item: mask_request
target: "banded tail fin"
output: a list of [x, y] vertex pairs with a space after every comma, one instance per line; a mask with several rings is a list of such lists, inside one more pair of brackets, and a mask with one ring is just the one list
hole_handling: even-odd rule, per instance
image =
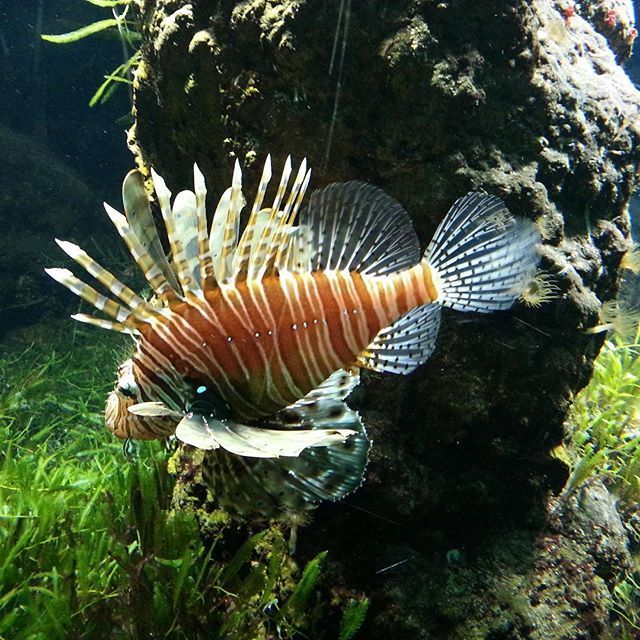
[[532, 221], [513, 217], [499, 198], [484, 193], [472, 192], [456, 201], [436, 231], [424, 257], [433, 271], [434, 280], [439, 293], [437, 302], [460, 311], [472, 311], [487, 313], [510, 308], [537, 270], [539, 259], [537, 244], [541, 241], [540, 234]]

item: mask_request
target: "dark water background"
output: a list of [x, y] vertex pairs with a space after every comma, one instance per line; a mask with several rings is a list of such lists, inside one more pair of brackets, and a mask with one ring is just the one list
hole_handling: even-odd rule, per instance
[[102, 197], [118, 191], [120, 179], [132, 164], [126, 145], [125, 129], [131, 123], [126, 118], [130, 108], [129, 96], [123, 85], [105, 105], [89, 108], [88, 103], [104, 77], [122, 62], [121, 45], [114, 33], [100, 34], [69, 45], [55, 45], [40, 40], [39, 33], [60, 33], [74, 30], [94, 21], [111, 17], [109, 11], [80, 0], [0, 0], [0, 123], [31, 138], [51, 151], [76, 172], [95, 194]]
[[[13, 174], [15, 161], [0, 148], [0, 187], [8, 182], [25, 181], [20, 189], [51, 190], [51, 193], [34, 193], [40, 203], [36, 212], [25, 210], [10, 192], [0, 193], [0, 223], [10, 236], [15, 227], [26, 236], [40, 234], [31, 254], [22, 261], [0, 261], [0, 287], [5, 291], [0, 296], [0, 335], [14, 326], [25, 325], [41, 320], [42, 305], [33, 304], [43, 299], [62, 300], [64, 305], [73, 299], [42, 274], [42, 267], [53, 265], [50, 256], [60, 256], [52, 240], [57, 235], [78, 240], [87, 235], [99, 238], [102, 245], [117, 242], [100, 204], [105, 200], [119, 207], [121, 179], [134, 163], [126, 144], [126, 131], [132, 123], [130, 95], [125, 85], [121, 85], [106, 104], [89, 108], [88, 103], [105, 76], [123, 62], [122, 46], [115, 31], [110, 30], [69, 45], [56, 45], [41, 41], [40, 34], [69, 32], [95, 21], [111, 17], [110, 10], [98, 7], [82, 0], [0, 0], [0, 133], [25, 135], [31, 153], [42, 151], [44, 164], [57, 160], [89, 195], [73, 208], [69, 207], [67, 221], [58, 218], [59, 214], [47, 210], [47, 201], [56, 189], [49, 179], [45, 187], [34, 186], [30, 176]], [[636, 47], [636, 53], [626, 65], [627, 72], [640, 85], [640, 47]], [[640, 199], [636, 198], [631, 210], [640, 213]], [[55, 306], [49, 306], [51, 318], [61, 311]], [[25, 272], [29, 271], [29, 282], [18, 282]], [[66, 195], [56, 194], [58, 201]], [[640, 238], [640, 227], [635, 235]], [[640, 10], [639, 0], [635, 12]]]

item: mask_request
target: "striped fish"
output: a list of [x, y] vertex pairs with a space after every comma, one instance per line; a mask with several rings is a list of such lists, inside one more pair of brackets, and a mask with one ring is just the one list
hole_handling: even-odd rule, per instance
[[206, 189], [203, 174], [194, 166], [194, 190], [182, 191], [173, 199], [162, 177], [151, 172], [170, 247], [172, 263], [165, 256], [153, 220], [141, 174], [132, 170], [123, 182], [124, 216], [105, 203], [106, 211], [156, 295], [154, 303], [138, 295], [76, 245], [58, 240], [59, 246], [109, 292], [106, 296], [65, 269], [47, 269], [50, 275], [108, 317], [74, 314], [74, 319], [135, 336], [135, 353], [121, 368], [118, 383], [107, 404], [106, 423], [118, 437], [160, 438], [172, 433], [182, 442], [214, 452], [207, 472], [214, 485], [220, 467], [228, 487], [244, 475], [253, 476], [260, 492], [261, 479], [279, 477], [309, 502], [340, 497], [358, 485], [365, 467], [369, 443], [358, 415], [343, 402], [358, 380], [358, 369], [407, 374], [425, 362], [435, 349], [442, 306], [483, 313], [510, 308], [537, 270], [539, 234], [532, 222], [512, 217], [498, 197], [472, 192], [455, 202], [423, 256], [409, 216], [395, 200], [376, 187], [359, 182], [333, 184], [312, 193], [305, 207], [301, 207], [311, 175], [304, 160], [295, 173], [288, 158], [269, 205], [264, 205], [273, 172], [268, 156], [244, 231], [240, 230], [240, 214], [245, 205], [240, 168], [236, 161], [230, 188], [222, 194], [209, 225], [205, 207]]

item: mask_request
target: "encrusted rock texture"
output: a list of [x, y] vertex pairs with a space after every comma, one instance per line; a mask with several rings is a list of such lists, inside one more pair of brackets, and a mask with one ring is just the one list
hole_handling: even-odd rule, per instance
[[[366, 484], [344, 503], [319, 508], [313, 525], [299, 535], [301, 558], [329, 547], [335, 578], [347, 587], [366, 591], [374, 600], [364, 638], [599, 638], [616, 633], [605, 598], [625, 563], [621, 551], [606, 577], [598, 578], [599, 560], [591, 542], [576, 533], [575, 517], [550, 523], [549, 496], [560, 491], [568, 475], [565, 465], [550, 454], [563, 438], [563, 423], [573, 395], [588, 382], [603, 337], [585, 335], [584, 329], [598, 324], [599, 305], [617, 295], [619, 262], [628, 245], [628, 201], [637, 181], [640, 96], [619, 64], [631, 47], [610, 41], [579, 13], [567, 18], [563, 3], [495, 0], [363, 2], [137, 0], [143, 20], [143, 58], [135, 86], [135, 123], [130, 142], [141, 168], [156, 167], [174, 191], [190, 186], [194, 160], [206, 174], [210, 193], [218, 195], [229, 185], [234, 157], [244, 165], [248, 199], [269, 151], [277, 168], [290, 153], [297, 161], [306, 156], [314, 169], [312, 187], [353, 179], [369, 181], [393, 195], [410, 212], [424, 246], [453, 200], [474, 188], [500, 195], [513, 213], [538, 221], [545, 236], [542, 267], [559, 289], [559, 297], [537, 309], [518, 304], [509, 312], [487, 316], [446, 312], [436, 354], [410, 378], [370, 374], [351, 401], [360, 411], [374, 442]], [[473, 611], [487, 613], [492, 605], [492, 621], [483, 627], [464, 623]], [[616, 548], [624, 547], [624, 531], [606, 531]], [[406, 558], [411, 559], [381, 573], [375, 572]]]

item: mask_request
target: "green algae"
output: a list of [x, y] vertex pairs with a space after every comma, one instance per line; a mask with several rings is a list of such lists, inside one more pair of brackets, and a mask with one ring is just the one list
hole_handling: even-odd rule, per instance
[[[27, 347], [18, 339], [0, 349], [0, 541], [0, 639], [110, 638], [231, 638], [239, 640], [305, 637], [324, 615], [323, 605], [316, 595], [323, 573], [324, 552], [301, 567], [288, 553], [284, 531], [278, 525], [240, 533], [224, 512], [188, 509], [187, 496], [173, 495], [175, 460], [168, 464], [171, 454], [162, 442], [141, 442], [129, 456], [103, 425], [102, 411], [106, 395], [112, 386], [113, 373], [125, 347], [119, 338], [65, 326], [58, 335], [39, 328], [24, 333], [36, 341]], [[367, 610], [364, 604], [348, 605], [340, 632], [343, 640], [352, 638]]]
[[618, 500], [619, 509], [623, 513], [630, 535], [631, 567], [619, 580], [613, 589], [610, 609], [621, 621], [621, 638], [635, 638], [640, 630], [640, 525], [637, 514], [640, 497], [640, 333], [631, 340], [616, 335], [606, 342], [596, 361], [592, 379], [574, 402], [568, 422], [569, 429], [563, 452], [571, 460], [572, 470], [562, 497], [565, 499], [583, 485], [596, 479], [601, 479]]
[[[132, 85], [132, 76], [140, 61], [140, 52], [137, 45], [141, 38], [140, 34], [135, 30], [137, 26], [137, 20], [135, 16], [131, 19], [126, 18], [129, 10], [135, 11], [136, 6], [134, 0], [84, 0], [89, 3], [111, 11], [112, 17], [96, 21], [69, 32], [58, 34], [45, 34], [40, 37], [45, 41], [54, 44], [72, 44], [86, 38], [106, 33], [115, 35], [121, 40], [125, 60], [110, 73], [104, 76], [104, 80], [89, 101], [89, 106], [93, 107], [97, 104], [103, 104], [109, 99], [120, 84]], [[122, 13], [117, 12], [122, 6]]]
[[576, 398], [568, 421], [569, 429], [567, 445], [574, 454], [573, 469], [565, 490], [569, 492], [593, 476], [603, 476], [608, 486], [619, 498], [628, 503], [640, 501], [640, 335], [631, 341], [616, 337], [606, 343], [596, 361], [593, 376], [589, 384]]

